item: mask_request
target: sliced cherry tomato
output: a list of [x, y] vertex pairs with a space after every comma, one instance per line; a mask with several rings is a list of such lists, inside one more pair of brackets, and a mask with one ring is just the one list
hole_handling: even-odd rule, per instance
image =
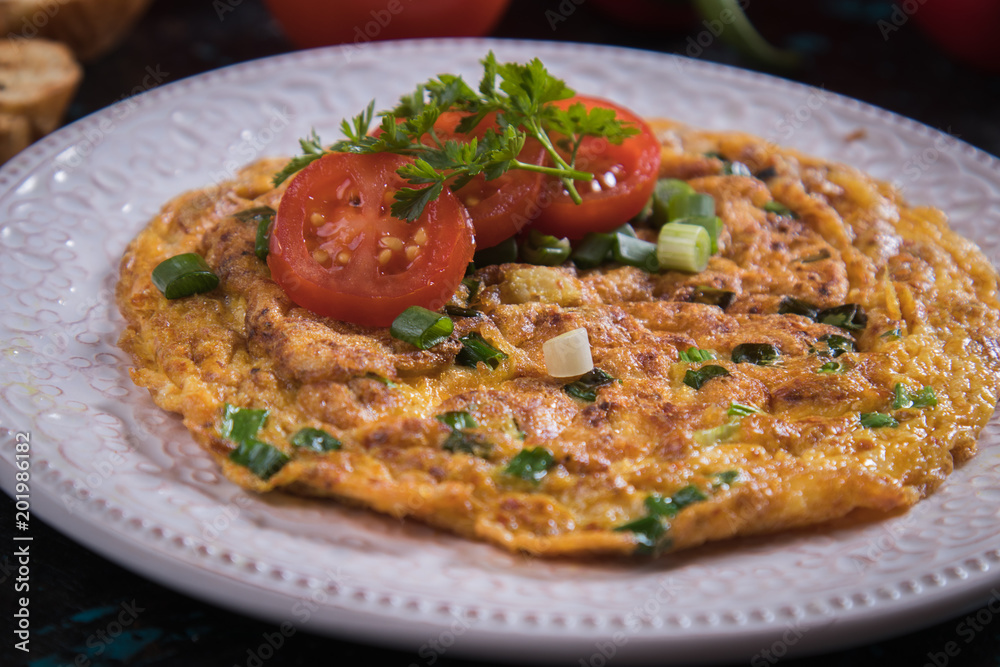
[[546, 179], [539, 201], [541, 211], [534, 226], [541, 231], [558, 237], [581, 238], [589, 232], [609, 231], [628, 221], [642, 210], [651, 195], [657, 180], [661, 156], [661, 147], [650, 129], [643, 120], [631, 112], [606, 100], [578, 96], [555, 103], [564, 109], [577, 102], [584, 104], [587, 109], [601, 107], [613, 109], [619, 119], [632, 123], [639, 128], [640, 132], [627, 138], [618, 146], [602, 138], [585, 137], [577, 154], [576, 168], [593, 173], [596, 177], [591, 181], [576, 181], [576, 187], [582, 198], [582, 204], [575, 204], [561, 182], [552, 178]]
[[408, 158], [392, 154], [358, 154], [335, 153], [315, 161], [294, 177], [283, 195], [277, 211], [267, 261], [273, 277], [295, 303], [321, 315], [368, 326], [387, 326], [405, 309], [413, 304], [436, 310], [443, 306], [459, 283], [474, 252], [473, 230], [466, 210], [447, 189], [437, 200], [428, 204], [423, 215], [411, 224], [393, 217], [390, 210], [394, 192], [406, 184], [395, 172]]

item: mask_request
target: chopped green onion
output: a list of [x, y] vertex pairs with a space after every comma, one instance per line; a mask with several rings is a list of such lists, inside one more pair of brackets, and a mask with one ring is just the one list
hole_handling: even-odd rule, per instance
[[707, 266], [711, 247], [711, 237], [703, 226], [680, 223], [670, 223], [662, 227], [659, 233], [657, 247], [657, 257], [661, 270], [674, 270], [690, 272], [703, 272]]
[[797, 220], [799, 216], [789, 208], [783, 204], [775, 200], [773, 200], [763, 205], [763, 210], [769, 212], [774, 213], [780, 216], [793, 218]]
[[773, 344], [755, 343], [745, 343], [737, 346], [733, 349], [731, 357], [732, 361], [736, 363], [750, 363], [763, 366], [771, 365], [777, 362], [781, 355], [779, 350]]
[[462, 284], [465, 285], [469, 292], [467, 303], [470, 304], [475, 300], [481, 288], [481, 282], [471, 278], [463, 278]]
[[614, 382], [615, 378], [601, 369], [595, 368], [574, 382], [564, 385], [563, 390], [572, 397], [589, 402], [596, 401], [598, 388]]
[[529, 449], [522, 449], [510, 462], [504, 470], [505, 474], [513, 476], [536, 483], [540, 482], [547, 474], [549, 470], [554, 464], [554, 458], [552, 453], [544, 447], [537, 447]]
[[735, 299], [735, 293], [731, 291], [721, 289], [709, 286], [697, 286], [689, 299], [691, 302], [717, 306], [724, 310], [730, 306]]
[[827, 334], [818, 338], [819, 342], [825, 343], [830, 352], [830, 355], [835, 358], [845, 353], [857, 351], [857, 346], [853, 340], [845, 337], [834, 334]]
[[690, 216], [677, 219], [669, 224], [680, 224], [695, 225], [703, 227], [709, 235], [711, 242], [710, 247], [710, 251], [713, 255], [718, 252], [718, 239], [723, 227], [722, 219], [717, 216]]
[[715, 352], [711, 350], [705, 350], [694, 347], [690, 347], [685, 351], [679, 351], [679, 360], [683, 362], [692, 363], [699, 363], [717, 358]]
[[219, 280], [202, 257], [195, 253], [184, 253], [168, 258], [157, 265], [152, 272], [152, 282], [163, 294], [168, 299], [175, 299], [209, 291], [218, 286]]
[[660, 543], [669, 528], [660, 518], [653, 516], [646, 516], [617, 527], [613, 530], [620, 532], [630, 532], [634, 534], [637, 544], [636, 553], [648, 555], [654, 553], [665, 546]]
[[508, 355], [492, 346], [477, 332], [472, 332], [459, 339], [463, 346], [456, 357], [455, 362], [461, 366], [476, 368], [479, 362], [485, 363], [491, 370], [495, 370], [503, 360], [507, 359]]
[[809, 263], [813, 263], [819, 261], [825, 260], [830, 258], [832, 256], [828, 250], [823, 250], [815, 255], [809, 256], [797, 261], [799, 261], [804, 264]]
[[902, 336], [902, 332], [900, 328], [896, 328], [883, 332], [879, 337], [888, 340], [899, 340]]
[[735, 161], [725, 161], [723, 165], [722, 172], [723, 175], [731, 175], [752, 177], [752, 173], [747, 165], [741, 162]]
[[515, 238], [512, 237], [494, 246], [475, 251], [473, 262], [476, 267], [482, 267], [492, 265], [517, 262], [518, 258], [518, 246]]
[[659, 270], [657, 258], [657, 245], [622, 233], [615, 233], [612, 238], [611, 251], [615, 261], [625, 265], [643, 269], [648, 272], [653, 273]]
[[269, 250], [269, 242], [270, 228], [273, 223], [276, 212], [271, 206], [261, 206], [238, 212], [231, 216], [244, 222], [252, 222], [257, 224], [255, 243], [255, 253], [261, 261], [265, 261]]
[[867, 317], [862, 307], [857, 304], [845, 304], [845, 305], [823, 310], [817, 315], [816, 321], [823, 324], [826, 324], [853, 331], [864, 329], [867, 323]]
[[290, 460], [288, 456], [270, 444], [255, 440], [249, 440], [240, 443], [237, 448], [229, 454], [229, 459], [239, 465], [246, 467], [259, 478], [266, 480], [275, 474]]
[[451, 305], [450, 304], [445, 306], [444, 310], [447, 315], [453, 317], [479, 317], [482, 313], [475, 309]]
[[902, 383], [897, 383], [894, 388], [894, 400], [892, 405], [892, 409], [920, 408], [933, 407], [937, 405], [936, 395], [932, 386], [926, 386], [916, 392], [910, 392]]
[[778, 314], [794, 314], [802, 316], [815, 321], [821, 309], [806, 301], [793, 297], [784, 297], [779, 305]]
[[705, 383], [714, 378], [729, 376], [729, 371], [723, 367], [716, 365], [707, 365], [695, 370], [690, 370], [686, 371], [683, 381], [686, 385], [698, 391]]
[[594, 368], [588, 334], [586, 328], [580, 327], [553, 337], [543, 343], [543, 356], [547, 373], [553, 377], [560, 378], [575, 377], [588, 372]]
[[452, 430], [448, 437], [442, 445], [444, 450], [454, 453], [463, 453], [482, 458], [487, 458], [492, 450], [492, 444], [486, 440], [484, 436], [478, 433], [469, 433], [458, 430]]
[[224, 438], [234, 441], [238, 447], [229, 454], [230, 460], [237, 464], [248, 468], [253, 474], [265, 480], [271, 477], [289, 461], [289, 457], [273, 446], [256, 439], [256, 435], [266, 422], [268, 415], [268, 410], [241, 408], [225, 403], [220, 428], [220, 435]]
[[370, 379], [379, 382], [389, 388], [394, 388], [397, 386], [396, 383], [385, 377], [383, 377], [373, 372], [369, 372], [362, 376], [366, 379]]
[[309, 427], [300, 430], [292, 437], [290, 441], [293, 446], [318, 452], [322, 452], [335, 451], [340, 449], [342, 445], [341, 441], [323, 430]]
[[705, 446], [711, 446], [720, 442], [724, 442], [730, 438], [738, 432], [740, 428], [740, 420], [737, 418], [732, 418], [727, 422], [715, 427], [694, 432], [693, 438], [698, 445]]
[[411, 344], [422, 350], [426, 350], [436, 345], [449, 337], [453, 331], [453, 321], [447, 317], [419, 306], [410, 306], [395, 319], [390, 328], [390, 336]]
[[740, 477], [740, 470], [728, 470], [712, 474], [718, 480], [713, 483], [713, 488], [716, 488], [724, 486], [728, 487], [735, 483]]
[[742, 417], [749, 416], [753, 414], [764, 414], [764, 411], [753, 406], [732, 402], [727, 411], [727, 416], [734, 417]]
[[581, 269], [588, 269], [597, 267], [606, 260], [611, 250], [614, 240], [611, 234], [592, 232], [586, 235], [573, 252], [571, 256], [574, 263]]
[[860, 413], [860, 422], [862, 427], [869, 428], [892, 427], [896, 427], [900, 424], [895, 418], [890, 415], [876, 412], [870, 413]]
[[482, 458], [486, 458], [492, 450], [492, 444], [487, 441], [483, 435], [476, 433], [466, 433], [465, 429], [477, 428], [478, 424], [469, 412], [463, 411], [451, 411], [436, 416], [436, 419], [448, 426], [450, 430], [449, 436], [441, 446], [445, 450], [454, 453], [464, 453]]
[[525, 241], [521, 245], [519, 249], [520, 261], [530, 264], [545, 266], [556, 266], [562, 264], [570, 255], [570, 241], [566, 238], [559, 238], [541, 233], [535, 229], [532, 229]]
[[[659, 226], [671, 221], [670, 212], [670, 202], [675, 196], [679, 196], [695, 194], [695, 190], [686, 182], [681, 179], [659, 179], [656, 184], [651, 198], [652, 208], [649, 218], [650, 223]], [[713, 215], [714, 213], [714, 199], [713, 201]]]
[[650, 515], [659, 517], [672, 518], [685, 508], [693, 504], [707, 500], [708, 496], [696, 486], [692, 484], [682, 488], [672, 496], [667, 498], [654, 494], [646, 497], [644, 503]]
[[454, 430], [459, 430], [479, 427], [473, 416], [468, 411], [450, 411], [435, 416], [437, 420], [445, 424]]
[[699, 193], [685, 193], [681, 192], [672, 196], [669, 202], [669, 221], [673, 222], [688, 217], [714, 217], [716, 213], [716, 202], [711, 195]]
[[611, 235], [618, 234], [622, 234], [634, 238], [638, 238], [632, 225], [628, 223], [626, 223], [608, 232]]
[[840, 362], [834, 361], [823, 363], [816, 372], [822, 374], [838, 374], [846, 371], [846, 366]]
[[220, 428], [220, 435], [224, 438], [240, 443], [254, 439], [259, 431], [266, 423], [269, 413], [267, 409], [259, 409], [241, 408], [225, 403]]

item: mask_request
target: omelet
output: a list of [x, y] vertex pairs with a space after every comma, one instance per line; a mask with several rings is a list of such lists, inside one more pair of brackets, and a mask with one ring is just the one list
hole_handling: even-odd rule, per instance
[[[787, 150], [745, 133], [702, 131], [668, 121], [650, 122], [662, 145], [661, 177], [683, 179], [698, 192], [713, 195], [723, 226], [715, 253], [702, 273], [656, 272], [610, 263], [592, 269], [506, 264], [481, 267], [456, 291], [451, 303], [475, 312], [455, 319], [452, 337], [425, 351], [396, 339], [384, 328], [369, 328], [323, 318], [293, 304], [254, 252], [256, 228], [233, 214], [262, 206], [277, 207], [284, 190], [270, 182], [285, 160], [263, 160], [244, 169], [230, 182], [182, 195], [167, 204], [127, 248], [121, 263], [116, 299], [127, 324], [119, 343], [135, 360], [132, 377], [165, 410], [179, 413], [195, 440], [212, 454], [229, 480], [256, 493], [275, 491], [328, 498], [419, 521], [506, 549], [550, 557], [665, 553], [713, 541], [827, 522], [857, 512], [893, 514], [935, 491], [958, 463], [974, 455], [977, 436], [995, 409], [1000, 381], [1000, 315], [996, 272], [974, 244], [951, 231], [941, 210], [908, 205], [894, 188], [852, 168]], [[205, 294], [167, 301], [150, 279], [161, 260], [188, 251], [202, 255], [221, 282]], [[581, 383], [548, 375], [542, 350], [546, 340], [580, 327], [586, 329], [597, 374]], [[253, 416], [252, 442], [267, 444], [272, 460], [264, 475], [241, 456], [232, 420], [241, 413]], [[493, 366], [456, 364], [462, 337], [474, 332], [506, 356]], [[653, 239], [656, 231], [638, 227], [638, 236]]]

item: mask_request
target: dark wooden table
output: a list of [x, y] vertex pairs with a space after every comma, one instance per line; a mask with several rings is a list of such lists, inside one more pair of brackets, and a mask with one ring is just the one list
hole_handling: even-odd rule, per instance
[[[0, 664], [39, 667], [70, 665], [188, 666], [356, 664], [431, 665], [426, 657], [297, 632], [268, 660], [257, 663], [249, 652], [275, 627], [182, 595], [129, 572], [69, 540], [33, 517], [32, 588], [33, 633], [30, 656], [13, 652], [10, 631], [3, 633]], [[1000, 77], [951, 62], [909, 24], [884, 39], [876, 23], [887, 16], [892, 6], [883, 0], [775, 0], [763, 6], [752, 5], [750, 14], [765, 35], [810, 53], [808, 66], [784, 76], [882, 106], [946, 131], [993, 154], [1000, 154]], [[108, 106], [142, 85], [149, 63], [157, 65], [169, 81], [238, 62], [285, 52], [293, 48], [268, 16], [259, 0], [228, 2], [234, 8], [221, 22], [211, 3], [203, 0], [161, 0], [117, 51], [88, 66], [84, 83], [71, 109], [71, 120]], [[871, 665], [1000, 665], [1000, 622], [986, 606], [977, 610], [894, 639], [825, 656], [782, 662], [820, 667]], [[581, 0], [516, 0], [494, 36], [613, 44], [685, 54], [691, 32], [641, 32], [618, 25]], [[0, 576], [5, 624], [9, 624], [14, 575], [10, 549], [0, 556]], [[754, 69], [755, 64], [716, 41], [702, 52], [701, 58]], [[111, 644], [96, 638], [129, 606], [136, 606], [134, 621]], [[0, 544], [11, 545], [14, 506], [9, 497], [0, 494]], [[545, 13], [568, 3], [575, 9], [553, 30]], [[491, 664], [457, 659], [444, 653], [435, 662], [445, 667]]]

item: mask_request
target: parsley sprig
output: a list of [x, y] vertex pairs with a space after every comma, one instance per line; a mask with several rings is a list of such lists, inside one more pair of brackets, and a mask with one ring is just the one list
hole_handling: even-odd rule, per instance
[[[321, 156], [336, 152], [367, 153], [390, 152], [415, 158], [397, 171], [410, 185], [396, 191], [391, 213], [407, 222], [419, 218], [427, 204], [437, 198], [446, 186], [456, 191], [481, 173], [487, 181], [500, 177], [511, 169], [523, 169], [558, 177], [574, 202], [581, 202], [574, 180], [591, 180], [594, 175], [575, 166], [585, 137], [599, 137], [617, 145], [639, 129], [616, 118], [614, 110], [597, 107], [589, 110], [580, 102], [563, 109], [554, 104], [576, 94], [561, 80], [551, 75], [537, 58], [526, 64], [498, 63], [492, 51], [481, 62], [485, 70], [477, 90], [470, 87], [460, 76], [444, 74], [419, 85], [413, 93], [403, 96], [395, 108], [381, 113], [380, 133], [373, 137], [374, 100], [357, 116], [340, 124], [344, 138], [325, 148], [315, 131], [300, 143], [303, 154], [291, 160], [273, 179], [276, 186]], [[463, 140], [441, 140], [433, 127], [444, 112], [457, 111], [467, 114], [456, 127], [459, 133], [468, 133], [489, 115], [496, 112], [496, 130], [489, 128], [481, 138], [469, 136]], [[529, 136], [540, 142], [550, 157], [552, 166], [529, 164], [517, 159]]]

